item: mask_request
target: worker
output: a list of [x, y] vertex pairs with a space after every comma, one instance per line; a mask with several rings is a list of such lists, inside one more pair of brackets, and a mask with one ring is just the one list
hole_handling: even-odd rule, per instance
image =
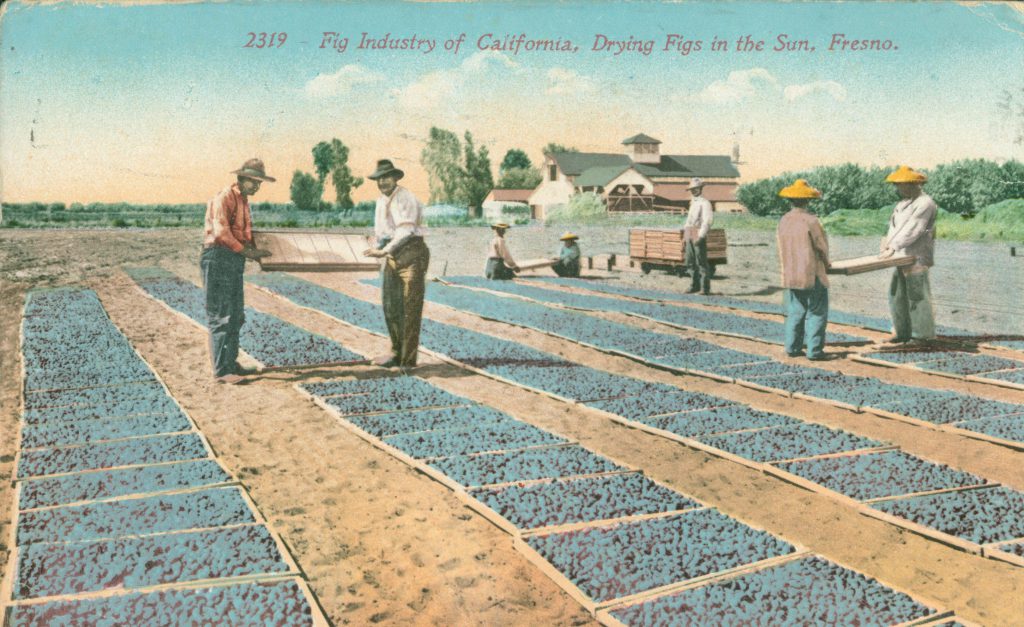
[[252, 232], [252, 219], [248, 198], [259, 191], [262, 181], [275, 182], [274, 178], [266, 175], [263, 161], [254, 158], [246, 161], [241, 168], [232, 172], [236, 177], [236, 182], [220, 192], [208, 203], [204, 223], [204, 243], [200, 263], [204, 291], [210, 351], [214, 378], [218, 383], [237, 384], [245, 382], [244, 375], [254, 374], [254, 370], [244, 368], [237, 362], [240, 330], [245, 320], [244, 289], [243, 277], [246, 259], [258, 260], [270, 256], [271, 252], [255, 248]]
[[708, 261], [707, 244], [707, 236], [713, 221], [713, 210], [710, 202], [702, 196], [704, 184], [703, 179], [694, 176], [687, 188], [691, 193], [691, 197], [688, 216], [684, 228], [691, 230], [686, 242], [686, 260], [692, 276], [691, 288], [686, 293], [695, 293], [699, 291], [704, 295], [710, 295], [710, 265]]
[[391, 352], [372, 359], [375, 365], [388, 368], [408, 369], [416, 367], [425, 291], [425, 277], [429, 264], [430, 252], [424, 240], [423, 204], [407, 189], [397, 184], [405, 173], [394, 166], [390, 160], [380, 159], [376, 168], [367, 178], [375, 180], [381, 193], [376, 202], [375, 221], [376, 246], [364, 252], [365, 256], [385, 258], [382, 273], [382, 307], [391, 342]]
[[580, 263], [581, 255], [578, 241], [579, 237], [571, 232], [566, 232], [559, 238], [563, 244], [558, 257], [552, 268], [557, 275], [561, 277], [579, 277], [580, 273]]
[[504, 238], [505, 232], [511, 227], [506, 223], [496, 223], [491, 225], [495, 235], [488, 245], [485, 277], [494, 280], [509, 280], [515, 278], [515, 274], [519, 269], [510, 252]]
[[891, 217], [887, 234], [881, 243], [879, 258], [887, 258], [897, 254], [914, 256], [915, 260], [912, 265], [895, 268], [889, 291], [889, 301], [894, 333], [888, 338], [887, 343], [904, 343], [912, 341], [926, 342], [935, 338], [935, 326], [929, 280], [929, 269], [934, 263], [934, 246], [937, 205], [931, 197], [923, 192], [922, 186], [927, 179], [925, 175], [905, 166], [901, 166], [886, 177], [886, 181], [895, 185], [901, 200], [896, 204]]
[[792, 208], [781, 218], [777, 230], [777, 239], [781, 270], [785, 316], [785, 351], [789, 357], [803, 356], [806, 337], [807, 359], [814, 361], [830, 359], [824, 352], [828, 312], [828, 280], [829, 252], [827, 238], [819, 219], [808, 210], [810, 200], [822, 197], [820, 191], [812, 187], [803, 179], [797, 179], [793, 184], [781, 190], [778, 195], [788, 200]]

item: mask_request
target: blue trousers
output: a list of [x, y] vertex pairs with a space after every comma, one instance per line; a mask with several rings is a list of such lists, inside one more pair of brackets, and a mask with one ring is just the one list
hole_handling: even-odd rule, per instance
[[212, 246], [203, 250], [200, 263], [205, 293], [205, 302], [211, 359], [215, 377], [235, 373], [239, 347], [239, 334], [244, 321], [244, 285], [243, 280], [245, 257], [221, 246]]
[[814, 287], [809, 289], [784, 289], [783, 303], [786, 314], [785, 329], [785, 351], [791, 355], [796, 354], [804, 348], [806, 337], [807, 357], [812, 358], [822, 357], [825, 342], [828, 312], [828, 289], [816, 279]]

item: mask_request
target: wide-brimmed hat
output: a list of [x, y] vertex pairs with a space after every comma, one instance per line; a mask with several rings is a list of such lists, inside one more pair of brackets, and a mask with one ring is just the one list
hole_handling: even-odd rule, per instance
[[246, 161], [239, 169], [231, 173], [248, 178], [253, 179], [271, 182], [276, 182], [275, 178], [266, 175], [264, 163], [259, 158], [253, 158]]
[[688, 190], [690, 190], [703, 187], [705, 184], [702, 178], [698, 177], [694, 177], [686, 188]]
[[565, 232], [559, 239], [562, 241], [575, 240], [579, 239], [579, 236], [576, 235], [570, 232]]
[[916, 183], [920, 184], [927, 181], [927, 176], [910, 168], [909, 166], [899, 166], [896, 171], [892, 172], [885, 178], [886, 182], [895, 183]]
[[822, 194], [820, 191], [812, 187], [803, 179], [797, 179], [793, 184], [782, 189], [778, 195], [781, 197], [791, 199], [805, 199], [820, 198]]
[[495, 223], [491, 225], [492, 230], [493, 229], [501, 229], [506, 230], [510, 228], [510, 227], [507, 223], [499, 222], [500, 223]]
[[404, 171], [394, 167], [393, 163], [387, 159], [382, 159], [377, 162], [376, 170], [367, 177], [373, 181], [388, 175], [394, 175], [397, 180], [404, 177]]

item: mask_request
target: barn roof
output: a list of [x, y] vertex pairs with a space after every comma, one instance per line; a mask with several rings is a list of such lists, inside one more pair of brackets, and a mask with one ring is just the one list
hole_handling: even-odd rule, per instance
[[621, 142], [625, 145], [638, 144], [661, 144], [661, 141], [641, 133], [626, 139]]
[[574, 185], [578, 187], [604, 186], [627, 169], [632, 168], [642, 175], [654, 180], [660, 178], [688, 178], [697, 176], [709, 178], [739, 178], [740, 174], [728, 155], [663, 155], [657, 164], [634, 163], [628, 156], [622, 154], [567, 152], [551, 154], [564, 175], [576, 177]]

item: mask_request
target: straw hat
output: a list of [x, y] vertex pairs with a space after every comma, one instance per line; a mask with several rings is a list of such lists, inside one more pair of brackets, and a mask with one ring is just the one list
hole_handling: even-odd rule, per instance
[[812, 187], [803, 179], [797, 179], [793, 184], [782, 189], [778, 194], [780, 197], [794, 199], [805, 199], [820, 198], [822, 194], [820, 191]]
[[510, 228], [510, 227], [507, 223], [499, 222], [500, 223], [495, 223], [491, 225], [492, 230], [493, 229], [502, 229], [506, 230]]
[[927, 175], [916, 171], [907, 166], [899, 166], [897, 170], [888, 175], [885, 180], [888, 182], [896, 184], [901, 183], [915, 183], [920, 184], [927, 181]]
[[566, 232], [559, 238], [561, 242], [562, 241], [576, 240], [580, 237], [570, 232]]
[[264, 163], [259, 158], [253, 158], [248, 160], [238, 169], [231, 173], [248, 178], [253, 179], [271, 182], [276, 182], [275, 178], [266, 175]]
[[698, 188], [702, 188], [705, 184], [702, 178], [698, 177], [694, 177], [689, 184], [686, 189], [691, 190]]

